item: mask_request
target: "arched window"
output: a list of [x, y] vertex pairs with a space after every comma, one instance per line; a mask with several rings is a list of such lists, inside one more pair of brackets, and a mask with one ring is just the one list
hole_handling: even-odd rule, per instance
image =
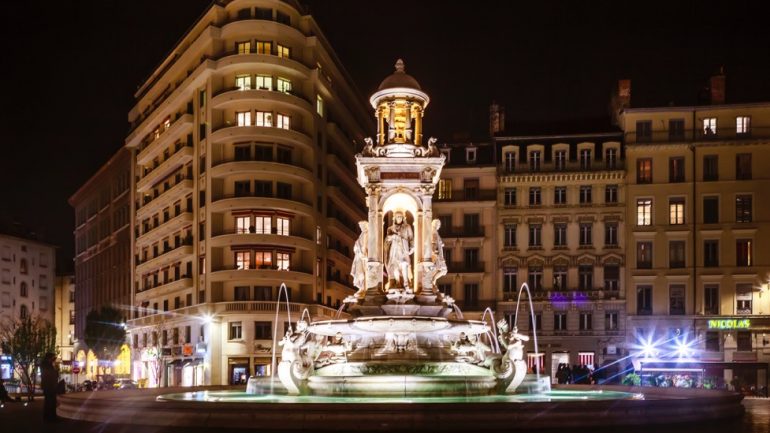
[[20, 261], [20, 273], [26, 275], [28, 272], [27, 262], [26, 259], [22, 258]]
[[28, 315], [28, 311], [27, 306], [22, 304], [20, 307], [20, 318], [22, 319], [26, 319]]
[[20, 287], [20, 296], [23, 297], [27, 297], [28, 295], [28, 290], [27, 283], [25, 282], [21, 282]]

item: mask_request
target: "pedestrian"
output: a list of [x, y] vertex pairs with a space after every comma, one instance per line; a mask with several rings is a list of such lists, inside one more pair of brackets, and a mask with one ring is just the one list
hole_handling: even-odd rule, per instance
[[57, 422], [56, 408], [57, 404], [57, 396], [59, 376], [58, 370], [54, 364], [57, 356], [53, 353], [46, 353], [40, 366], [41, 374], [41, 384], [44, 396], [43, 415], [44, 422]]

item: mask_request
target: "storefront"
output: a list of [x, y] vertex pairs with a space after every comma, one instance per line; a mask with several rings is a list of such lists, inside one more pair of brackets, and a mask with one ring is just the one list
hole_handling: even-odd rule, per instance
[[228, 383], [231, 385], [241, 385], [246, 383], [250, 374], [249, 368], [250, 362], [249, 358], [245, 357], [239, 357], [237, 358], [228, 358]]
[[765, 395], [768, 385], [768, 364], [753, 362], [721, 362], [641, 360], [639, 374], [643, 386], [720, 389], [730, 389], [749, 395]]
[[7, 355], [2, 355], [0, 358], [0, 379], [5, 380], [9, 380], [13, 378], [13, 361], [11, 356]]

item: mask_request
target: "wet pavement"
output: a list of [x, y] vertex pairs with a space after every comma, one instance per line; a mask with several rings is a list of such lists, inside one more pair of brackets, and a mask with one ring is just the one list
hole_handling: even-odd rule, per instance
[[[21, 403], [6, 403], [0, 410], [0, 429], [4, 432], [25, 433], [29, 432], [56, 433], [187, 433], [220, 432], [236, 433], [238, 430], [176, 428], [80, 422], [63, 419], [56, 423], [51, 424], [42, 422], [42, 398], [25, 405]], [[697, 430], [698, 433], [770, 433], [770, 399], [747, 398], [743, 403], [746, 409], [746, 415], [740, 419], [694, 426], [682, 424], [638, 428], [618, 427], [610, 429], [594, 429], [588, 430], [594, 433], [613, 432], [617, 431], [630, 432], [680, 433]], [[483, 425], [478, 430], [483, 433]]]

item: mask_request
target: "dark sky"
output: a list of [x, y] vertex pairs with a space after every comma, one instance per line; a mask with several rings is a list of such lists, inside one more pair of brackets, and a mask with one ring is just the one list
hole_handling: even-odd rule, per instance
[[[484, 132], [489, 103], [494, 99], [506, 107], [509, 125], [595, 118], [606, 115], [610, 93], [619, 77], [632, 79], [632, 106], [693, 104], [711, 74], [722, 65], [727, 73], [727, 102], [770, 101], [770, 27], [765, 2], [731, 1], [604, 2], [486, 1], [459, 2], [431, 0], [412, 1], [310, 0], [305, 1], [363, 94], [368, 97], [401, 56], [432, 100], [426, 115], [426, 134], [450, 141], [458, 132], [478, 136]], [[210, 0], [61, 0], [45, 2], [10, 2], [5, 5], [0, 73], [5, 93], [1, 121], [0, 183], [3, 199], [0, 205], [0, 225], [16, 220], [62, 248], [58, 261], [72, 262], [73, 212], [66, 200], [120, 147], [127, 132], [127, 113], [133, 103], [133, 93], [208, 5]]]

